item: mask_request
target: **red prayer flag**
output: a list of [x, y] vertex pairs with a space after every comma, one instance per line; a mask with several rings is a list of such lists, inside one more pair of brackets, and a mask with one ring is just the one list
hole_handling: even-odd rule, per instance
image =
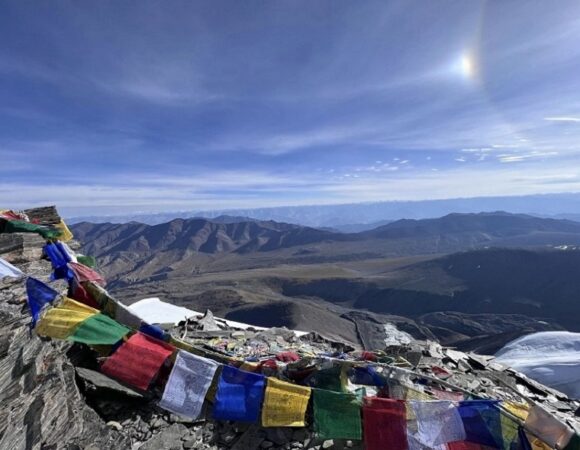
[[92, 269], [80, 263], [70, 262], [69, 265], [70, 269], [74, 272], [75, 277], [78, 281], [80, 283], [87, 281], [91, 281], [96, 283], [104, 287], [106, 283], [102, 276]]
[[373, 397], [365, 397], [363, 407], [363, 418], [365, 449], [370, 450], [381, 450], [385, 449], [394, 450], [408, 450], [408, 446], [406, 426], [406, 408], [405, 401]]
[[101, 305], [94, 299], [81, 283], [80, 284], [77, 280], [73, 280], [71, 290], [70, 296], [71, 298], [91, 307], [98, 309], [101, 309]]
[[101, 368], [102, 372], [112, 377], [142, 390], [146, 390], [159, 371], [164, 362], [174, 352], [174, 347], [164, 342], [151, 337], [142, 333], [138, 332], [121, 345], [121, 347], [104, 362]]

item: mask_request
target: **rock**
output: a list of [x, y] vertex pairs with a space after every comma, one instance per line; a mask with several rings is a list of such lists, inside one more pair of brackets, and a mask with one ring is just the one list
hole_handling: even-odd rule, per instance
[[230, 429], [229, 429], [223, 433], [222, 432], [219, 436], [219, 441], [227, 445], [234, 441], [237, 436], [237, 434], [234, 430]]
[[91, 386], [86, 386], [86, 388], [93, 388], [111, 391], [135, 398], [143, 398], [142, 394], [130, 388], [125, 386], [113, 379], [101, 373], [86, 368], [78, 367], [75, 369], [77, 374], [83, 381]]
[[334, 446], [334, 441], [332, 440], [325, 440], [322, 444], [322, 448], [325, 449], [326, 449], [330, 448]]
[[151, 424], [151, 428], [154, 429], [160, 428], [166, 426], [167, 426], [167, 422], [166, 422], [160, 417], [158, 417], [152, 421]]
[[217, 331], [221, 330], [214, 318], [213, 313], [208, 309], [203, 317], [197, 321], [198, 325], [198, 329], [200, 329], [203, 331]]
[[140, 450], [167, 450], [180, 449], [182, 448], [181, 439], [182, 435], [186, 434], [188, 430], [183, 424], [173, 424], [161, 430], [160, 432], [144, 443]]
[[105, 424], [110, 428], [115, 429], [115, 430], [120, 431], [124, 428], [123, 427], [119, 422], [115, 421], [110, 421]]
[[282, 445], [290, 440], [292, 435], [292, 430], [284, 428], [267, 428], [266, 431], [266, 438], [271, 441], [278, 445]]
[[251, 424], [232, 447], [232, 450], [236, 450], [255, 449], [259, 448], [265, 439], [263, 431], [256, 425]]
[[309, 436], [306, 428], [299, 428], [295, 430], [294, 431], [292, 435], [292, 440], [296, 441], [300, 441], [302, 442], [306, 440]]
[[186, 449], [192, 449], [199, 448], [199, 444], [202, 443], [196, 438], [190, 438], [183, 442], [183, 448]]

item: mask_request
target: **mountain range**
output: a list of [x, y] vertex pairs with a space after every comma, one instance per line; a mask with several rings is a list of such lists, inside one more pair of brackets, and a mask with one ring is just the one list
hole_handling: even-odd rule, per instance
[[134, 221], [153, 225], [168, 222], [176, 218], [214, 218], [220, 216], [250, 217], [261, 220], [271, 220], [294, 223], [306, 226], [341, 229], [350, 232], [364, 231], [385, 222], [398, 220], [402, 218], [419, 219], [442, 216], [452, 213], [475, 213], [481, 211], [494, 211], [501, 210], [544, 217], [578, 220], [580, 216], [580, 193], [559, 193], [553, 194], [515, 196], [462, 198], [435, 200], [407, 201], [391, 201], [322, 205], [294, 206], [242, 209], [219, 209], [202, 211], [188, 210], [165, 212], [138, 212], [127, 214], [79, 216], [67, 216], [67, 223], [76, 223], [86, 221], [96, 223], [112, 222], [123, 223]]
[[416, 337], [437, 339], [446, 345], [492, 352], [511, 339], [527, 332], [557, 329], [580, 330], [574, 320], [580, 309], [575, 299], [580, 295], [580, 250], [580, 223], [504, 212], [450, 214], [437, 219], [399, 220], [360, 233], [343, 233], [292, 224], [248, 219], [244, 217], [223, 217], [217, 220], [199, 219], [178, 219], [154, 226], [139, 223], [103, 224], [81, 223], [71, 226], [76, 238], [83, 243], [83, 251], [96, 257], [109, 282], [109, 289], [129, 302], [156, 294], [171, 302], [198, 310], [207, 308], [227, 318], [267, 326], [282, 326], [315, 331], [371, 347], [385, 337], [384, 324], [392, 323]]

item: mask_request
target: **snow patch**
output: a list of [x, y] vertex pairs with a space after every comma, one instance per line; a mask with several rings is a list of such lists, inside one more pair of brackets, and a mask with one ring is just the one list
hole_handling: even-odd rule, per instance
[[580, 398], [580, 333], [556, 331], [552, 332], [540, 332], [521, 337], [507, 344], [496, 353], [496, 361], [507, 366], [510, 366], [532, 379], [564, 393], [570, 397], [576, 399]]
[[413, 340], [412, 336], [405, 332], [398, 330], [394, 324], [390, 323], [386, 323], [384, 326], [386, 337], [384, 340], [386, 346], [398, 346], [410, 344]]
[[[178, 306], [162, 301], [158, 298], [154, 297], [140, 300], [128, 307], [134, 313], [147, 323], [156, 324], [172, 323], [176, 325], [180, 322], [192, 317], [197, 319], [203, 317], [204, 314], [187, 308]], [[268, 328], [228, 320], [215, 317], [216, 322], [232, 328], [245, 330], [251, 328], [258, 330], [265, 330]], [[308, 334], [307, 332], [299, 331], [293, 331], [298, 337]]]

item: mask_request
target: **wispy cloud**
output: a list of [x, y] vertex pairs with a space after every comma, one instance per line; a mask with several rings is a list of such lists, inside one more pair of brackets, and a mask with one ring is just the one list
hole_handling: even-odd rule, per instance
[[545, 122], [546, 121], [557, 122], [573, 122], [577, 123], [580, 122], [580, 117], [564, 116], [559, 116], [557, 117], [544, 117]]

